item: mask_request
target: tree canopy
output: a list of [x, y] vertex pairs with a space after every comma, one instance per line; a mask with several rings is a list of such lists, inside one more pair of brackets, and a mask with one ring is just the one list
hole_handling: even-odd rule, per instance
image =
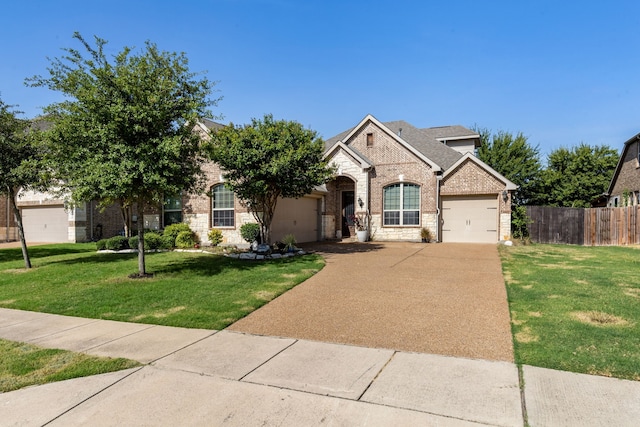
[[46, 171], [42, 166], [42, 146], [38, 145], [37, 129], [31, 127], [30, 121], [18, 117], [19, 112], [13, 110], [12, 106], [5, 104], [0, 98], [0, 195], [4, 195], [9, 199], [17, 224], [26, 268], [30, 268], [31, 264], [24, 236], [24, 230], [21, 215], [17, 205], [17, 194], [20, 189], [43, 189], [47, 186]]
[[593, 146], [583, 143], [572, 148], [559, 148], [549, 154], [547, 167], [541, 175], [541, 190], [539, 195], [538, 204], [550, 206], [577, 207], [589, 207], [592, 200], [606, 191], [616, 167], [619, 156], [617, 151], [607, 145]]
[[203, 189], [204, 175], [202, 171], [201, 138], [193, 129], [200, 117], [212, 117], [208, 108], [218, 102], [209, 98], [214, 84], [196, 73], [189, 72], [187, 55], [161, 51], [152, 42], [146, 42], [144, 49], [137, 53], [127, 46], [110, 59], [104, 51], [106, 41], [96, 36], [94, 47], [76, 32], [72, 37], [81, 43], [82, 50], [67, 48], [63, 57], [51, 59], [47, 77], [35, 76], [26, 80], [29, 85], [45, 87], [65, 95], [66, 100], [46, 107], [47, 117], [55, 126], [47, 133], [55, 168], [75, 201], [99, 200], [104, 205], [118, 202], [123, 206], [136, 206], [138, 211], [139, 251], [139, 275], [145, 275], [143, 231], [143, 210], [146, 205], [158, 206], [165, 197], [177, 196], [184, 192], [195, 192]]
[[273, 115], [265, 115], [262, 120], [253, 119], [251, 125], [241, 126], [230, 125], [213, 133], [208, 149], [211, 160], [219, 164], [224, 172], [225, 183], [247, 206], [261, 226], [263, 241], [270, 242], [271, 238], [270, 226], [279, 197], [298, 198], [310, 193], [316, 186], [324, 184], [332, 175], [333, 171], [323, 159], [324, 143], [315, 131], [303, 128], [301, 124], [292, 121], [274, 120]]
[[527, 204], [537, 197], [541, 167], [539, 147], [530, 145], [526, 136], [519, 132], [514, 136], [511, 132], [500, 131], [492, 135], [488, 129], [475, 129], [481, 136], [482, 144], [478, 151], [478, 158], [490, 166], [518, 186], [512, 201], [517, 205]]

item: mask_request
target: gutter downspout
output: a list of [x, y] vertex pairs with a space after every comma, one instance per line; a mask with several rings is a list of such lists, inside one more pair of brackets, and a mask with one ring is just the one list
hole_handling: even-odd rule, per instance
[[440, 203], [441, 205], [440, 196], [440, 186], [442, 178], [442, 173], [438, 174], [437, 171], [435, 175], [436, 179], [436, 218], [437, 222], [436, 227], [436, 242], [440, 243], [440, 234], [441, 222], [440, 218], [441, 216]]

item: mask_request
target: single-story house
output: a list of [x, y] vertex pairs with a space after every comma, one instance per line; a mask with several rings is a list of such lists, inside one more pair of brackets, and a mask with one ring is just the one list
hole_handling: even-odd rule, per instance
[[618, 162], [607, 191], [604, 195], [607, 201], [607, 206], [611, 207], [628, 206], [635, 206], [640, 204], [640, 132], [625, 142]]
[[[421, 228], [428, 228], [435, 240], [449, 242], [476, 242], [493, 243], [510, 238], [511, 193], [518, 187], [473, 155], [481, 142], [478, 134], [461, 126], [451, 126], [419, 129], [404, 121], [382, 122], [368, 114], [356, 126], [327, 140], [325, 158], [337, 169], [333, 179], [300, 199], [281, 199], [278, 203], [272, 225], [272, 240], [279, 240], [287, 234], [293, 234], [299, 243], [355, 236], [355, 218], [364, 219], [371, 239], [419, 241]], [[240, 225], [254, 221], [253, 216], [224, 184], [223, 172], [217, 164], [209, 163], [204, 166], [207, 178], [206, 194], [186, 194], [165, 200], [164, 205], [144, 214], [145, 228], [160, 229], [173, 222], [187, 222], [205, 243], [209, 229], [218, 228], [223, 232], [224, 243], [241, 245]], [[101, 212], [94, 201], [80, 206], [69, 206], [62, 200], [47, 194], [21, 191], [18, 203], [23, 215], [27, 241], [75, 242], [101, 239], [123, 232], [123, 215], [116, 205]], [[223, 125], [204, 119], [198, 128], [203, 135]], [[136, 229], [136, 211], [129, 214], [130, 227]]]

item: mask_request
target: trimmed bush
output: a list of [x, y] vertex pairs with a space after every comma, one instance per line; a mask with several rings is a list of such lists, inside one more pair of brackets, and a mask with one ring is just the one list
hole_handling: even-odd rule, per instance
[[[130, 237], [128, 241], [129, 247], [135, 249], [137, 249], [138, 248], [139, 238], [137, 235], [133, 235], [135, 236]], [[148, 248], [145, 241], [145, 250], [149, 249]]]
[[260, 225], [257, 223], [244, 223], [240, 228], [240, 233], [242, 238], [247, 242], [252, 243], [260, 240]]
[[153, 232], [148, 232], [150, 233], [145, 233], [144, 237], [145, 243], [145, 251], [147, 248], [148, 244], [148, 248], [154, 250], [163, 248], [162, 247], [162, 237], [159, 233]]
[[163, 236], [167, 236], [172, 239], [171, 242], [170, 247], [176, 247], [176, 239], [179, 233], [185, 231], [192, 232], [188, 224], [184, 223], [175, 223], [177, 224], [172, 224], [165, 227], [163, 234]]
[[208, 238], [212, 246], [216, 246], [221, 243], [222, 243], [223, 239], [223, 235], [221, 230], [213, 228], [208, 233]]
[[162, 235], [161, 238], [161, 249], [172, 249], [175, 245], [175, 239], [171, 236]]
[[[159, 234], [155, 232], [151, 231], [147, 232], [145, 230], [144, 237], [144, 247], [145, 251], [159, 249], [163, 249], [163, 237]], [[128, 241], [129, 247], [133, 249], [138, 249], [139, 237], [137, 236], [132, 236]]]
[[118, 251], [120, 250], [129, 249], [128, 239], [123, 236], [115, 236], [106, 240], [105, 249], [110, 250]]
[[106, 249], [107, 239], [102, 239], [96, 242], [96, 246], [98, 251], [104, 250]]
[[177, 248], [183, 249], [187, 249], [192, 248], [199, 243], [199, 239], [198, 239], [196, 234], [192, 231], [181, 231], [177, 236], [175, 240], [175, 244]]

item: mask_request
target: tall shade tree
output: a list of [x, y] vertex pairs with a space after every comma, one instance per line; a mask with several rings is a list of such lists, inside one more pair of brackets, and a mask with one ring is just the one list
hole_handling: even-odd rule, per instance
[[606, 145], [592, 146], [583, 143], [570, 149], [566, 148], [560, 148], [553, 151], [549, 154], [547, 167], [541, 175], [542, 187], [539, 204], [551, 206], [574, 207], [590, 207], [591, 201], [606, 191], [618, 161], [619, 156], [616, 150]]
[[323, 159], [324, 144], [315, 131], [304, 129], [302, 125], [293, 121], [275, 120], [272, 115], [265, 115], [262, 120], [252, 119], [252, 124], [240, 127], [232, 124], [213, 133], [208, 149], [210, 159], [221, 166], [227, 187], [234, 192], [249, 209], [261, 227], [262, 240], [267, 243], [271, 243], [271, 225], [278, 198], [299, 198], [311, 192], [316, 186], [324, 184], [332, 175], [333, 171]]
[[539, 147], [530, 145], [526, 136], [519, 132], [514, 136], [511, 132], [499, 131], [493, 135], [488, 129], [475, 129], [482, 139], [482, 144], [478, 151], [478, 158], [490, 166], [518, 186], [512, 201], [517, 205], [524, 205], [528, 204], [537, 197], [540, 174], [542, 170]]
[[16, 117], [19, 113], [0, 99], [0, 194], [8, 197], [16, 222], [26, 269], [31, 268], [31, 263], [25, 238], [21, 213], [17, 206], [17, 196], [20, 189], [45, 189], [46, 181], [41, 164], [42, 158], [42, 147], [37, 143], [38, 130], [34, 127], [32, 128], [29, 121]]
[[81, 49], [64, 48], [65, 56], [50, 60], [47, 77], [35, 76], [26, 80], [29, 85], [45, 87], [63, 94], [67, 100], [47, 106], [44, 110], [54, 125], [48, 135], [53, 159], [60, 178], [66, 185], [75, 201], [99, 200], [104, 205], [119, 202], [122, 207], [136, 207], [138, 215], [138, 275], [146, 276], [143, 231], [145, 206], [160, 206], [165, 197], [179, 196], [183, 192], [197, 192], [203, 190], [204, 176], [202, 169], [201, 137], [193, 130], [197, 120], [202, 117], [212, 117], [208, 107], [216, 104], [220, 99], [210, 100], [210, 95], [214, 84], [198, 74], [190, 72], [186, 55], [161, 51], [152, 42], [146, 42], [144, 49], [137, 53], [127, 46], [113, 57], [108, 57], [104, 50], [106, 41], [95, 36], [94, 46], [76, 32], [73, 37], [81, 44]]

